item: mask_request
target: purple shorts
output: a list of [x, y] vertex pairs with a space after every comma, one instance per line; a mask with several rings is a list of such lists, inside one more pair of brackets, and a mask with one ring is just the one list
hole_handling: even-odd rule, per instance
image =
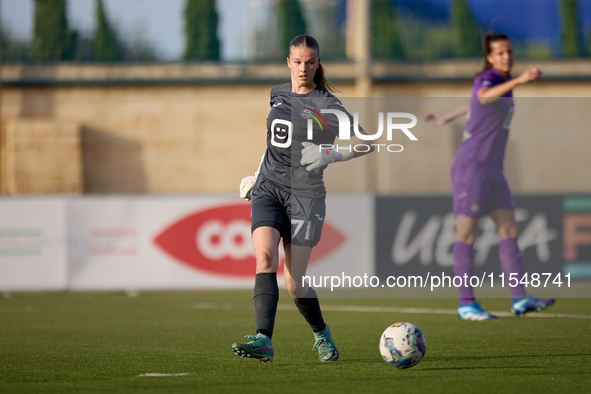
[[455, 217], [464, 216], [472, 218], [479, 218], [486, 215], [489, 211], [501, 209], [514, 210], [514, 206], [509, 188], [503, 172], [503, 168], [502, 163], [495, 164], [478, 162], [469, 160], [454, 160], [451, 169], [451, 175], [453, 191], [453, 208]]

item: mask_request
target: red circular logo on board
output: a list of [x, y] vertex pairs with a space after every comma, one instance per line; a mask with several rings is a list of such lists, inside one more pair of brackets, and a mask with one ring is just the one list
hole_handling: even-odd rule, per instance
[[[180, 219], [172, 224], [156, 237], [154, 241], [161, 249], [180, 262], [192, 268], [215, 274], [237, 277], [251, 277], [255, 275], [255, 257], [251, 242], [250, 225], [250, 203], [240, 203], [220, 206], [195, 213]], [[344, 236], [326, 221], [323, 226], [321, 242], [313, 249], [309, 264], [311, 266], [322, 258], [328, 255], [338, 248], [345, 240]], [[278, 273], [283, 273], [283, 256], [281, 255]]]

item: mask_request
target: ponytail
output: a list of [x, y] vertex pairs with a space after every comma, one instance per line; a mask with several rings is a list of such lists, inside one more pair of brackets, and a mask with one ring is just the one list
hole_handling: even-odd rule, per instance
[[318, 85], [320, 85], [328, 91], [333, 94], [338, 91], [326, 78], [325, 75], [325, 70], [319, 59], [319, 65], [314, 76], [314, 82]]

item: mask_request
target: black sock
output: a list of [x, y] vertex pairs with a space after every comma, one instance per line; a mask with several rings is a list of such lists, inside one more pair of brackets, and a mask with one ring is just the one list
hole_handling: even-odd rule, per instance
[[279, 292], [276, 277], [276, 273], [258, 273], [255, 278], [255, 284], [253, 294], [253, 299], [255, 320], [257, 332], [265, 335], [271, 338], [272, 336], [277, 308]]
[[294, 302], [299, 311], [309, 324], [313, 332], [320, 332], [325, 329], [326, 326], [323, 319], [317, 295], [313, 288], [309, 287], [308, 293], [307, 293], [305, 298], [298, 299], [294, 299]]

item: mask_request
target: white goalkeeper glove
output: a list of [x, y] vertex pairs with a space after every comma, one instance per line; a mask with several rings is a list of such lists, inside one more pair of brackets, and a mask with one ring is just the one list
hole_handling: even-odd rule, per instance
[[302, 142], [303, 148], [301, 152], [302, 154], [302, 158], [300, 162], [301, 165], [306, 166], [306, 171], [313, 171], [317, 173], [330, 164], [339, 161], [344, 161], [352, 159], [355, 153], [351, 151], [345, 151], [342, 153], [332, 149], [323, 148], [310, 142]]
[[265, 154], [263, 154], [260, 162], [259, 167], [253, 175], [245, 177], [241, 180], [240, 187], [240, 191], [239, 193], [240, 197], [249, 201], [251, 200], [251, 194], [254, 187], [259, 174], [260, 169], [264, 160]]
[[256, 182], [258, 174], [258, 171], [253, 174], [253, 175], [245, 177], [241, 180], [240, 187], [240, 197], [249, 201], [251, 200], [251, 194]]

